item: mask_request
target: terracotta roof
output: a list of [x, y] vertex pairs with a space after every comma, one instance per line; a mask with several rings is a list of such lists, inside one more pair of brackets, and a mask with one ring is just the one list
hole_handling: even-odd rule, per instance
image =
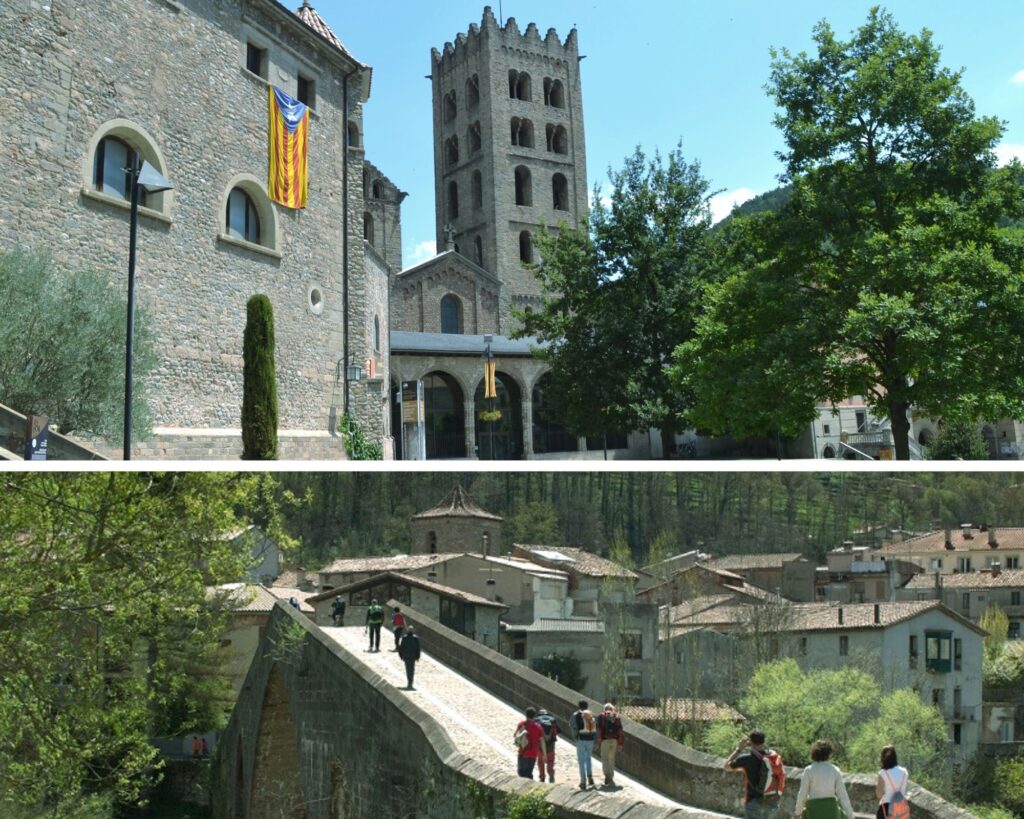
[[309, 595], [307, 599], [312, 603], [320, 602], [342, 594], [378, 585], [389, 580], [397, 580], [413, 586], [433, 591], [440, 595], [476, 605], [507, 610], [507, 605], [493, 601], [481, 596], [452, 587], [424, 579], [416, 576], [391, 571], [387, 571], [354, 582], [341, 587], [316, 594]]
[[315, 609], [308, 603], [308, 599], [316, 593], [314, 592], [303, 591], [297, 588], [292, 588], [280, 586], [275, 586], [267, 589], [270, 593], [278, 599], [288, 602], [291, 597], [295, 597], [299, 602], [299, 610], [305, 613], [314, 613]]
[[417, 569], [462, 556], [462, 553], [441, 553], [433, 555], [427, 554], [387, 556], [376, 556], [340, 559], [319, 570], [319, 573], [356, 573], [398, 571]]
[[591, 618], [579, 618], [557, 619], [536, 619], [532, 624], [515, 628], [514, 630], [537, 633], [567, 632], [604, 634], [604, 621]]
[[310, 594], [296, 589], [275, 588], [273, 591], [257, 584], [233, 583], [207, 588], [208, 597], [223, 599], [226, 608], [236, 612], [251, 613], [269, 613], [280, 599], [287, 602], [292, 595], [300, 600], [300, 610], [304, 613], [311, 613], [315, 610], [305, 600]]
[[732, 589], [741, 589], [747, 585], [746, 581], [741, 575], [731, 572], [702, 565], [696, 564], [673, 573], [668, 579], [659, 582], [637, 593], [637, 598], [644, 598], [655, 596], [660, 592], [686, 581], [688, 574], [706, 574], [714, 575], [719, 585]]
[[501, 517], [485, 511], [478, 505], [460, 484], [456, 484], [446, 497], [436, 506], [430, 509], [412, 516], [412, 520], [448, 517], [469, 517], [497, 521], [503, 521]]
[[709, 700], [680, 698], [666, 698], [663, 704], [652, 706], [626, 705], [619, 709], [621, 715], [638, 722], [646, 723], [657, 722], [666, 717], [676, 720], [697, 720], [703, 722], [711, 722], [721, 719], [725, 719], [739, 722], [744, 720], [744, 716], [730, 706]]
[[711, 559], [706, 564], [708, 568], [719, 570], [743, 570], [781, 568], [783, 563], [802, 558], [802, 553], [773, 553], [767, 554], [727, 555]]
[[900, 554], [924, 552], [971, 551], [987, 550], [996, 556], [1002, 551], [1024, 549], [1024, 528], [997, 528], [994, 533], [999, 546], [993, 549], [988, 545], [989, 532], [982, 532], [978, 530], [972, 530], [973, 538], [965, 539], [960, 531], [955, 528], [951, 530], [952, 551], [945, 548], [945, 530], [939, 530], [896, 543], [888, 544], [873, 551], [883, 554]]
[[519, 549], [529, 554], [530, 558], [545, 565], [558, 567], [563, 570], [594, 577], [617, 577], [635, 579], [639, 577], [636, 573], [620, 564], [579, 548], [558, 546], [514, 544], [514, 548]]
[[[995, 576], [989, 571], [980, 571], [946, 574], [940, 575], [942, 588], [984, 589], [997, 588], [1019, 588], [1024, 587], [1024, 569], [1003, 569]], [[903, 587], [909, 590], [923, 590], [935, 588], [935, 574], [922, 574], [914, 577]]]
[[348, 58], [362, 67], [367, 67], [354, 57], [331, 28], [311, 5], [308, 0], [304, 0], [303, 4], [295, 13], [299, 20]]
[[674, 623], [682, 621], [700, 612], [735, 601], [735, 596], [731, 594], [718, 594], [698, 597], [669, 608], [669, 622]]

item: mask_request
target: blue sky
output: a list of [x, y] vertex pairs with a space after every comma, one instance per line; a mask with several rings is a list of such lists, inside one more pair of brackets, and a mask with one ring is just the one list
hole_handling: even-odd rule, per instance
[[[698, 160], [713, 189], [725, 191], [715, 202], [717, 214], [728, 213], [729, 203], [775, 188], [781, 167], [775, 155], [783, 143], [772, 121], [776, 108], [763, 89], [769, 73], [769, 47], [810, 50], [812, 25], [825, 17], [842, 38], [863, 22], [872, 3], [864, 0], [721, 0], [633, 0], [627, 3], [588, 0], [502, 0], [500, 13], [516, 19], [522, 31], [531, 20], [544, 32], [552, 26], [563, 39], [574, 25], [579, 35], [587, 150], [588, 184], [606, 180], [609, 166], [618, 168], [638, 144], [648, 153], [672, 149], [681, 138], [686, 159]], [[405, 266], [433, 254], [434, 229], [432, 126], [429, 52], [481, 20], [484, 3], [459, 0], [426, 3], [421, 0], [311, 0], [355, 57], [373, 66], [373, 85], [364, 120], [367, 157], [409, 195], [402, 208]], [[906, 32], [928, 27], [943, 50], [943, 65], [964, 70], [963, 85], [975, 101], [978, 114], [996, 116], [1007, 123], [1001, 155], [1024, 157], [1024, 3], [1019, 0], [979, 0], [975, 5], [951, 0], [894, 0], [884, 5]]]

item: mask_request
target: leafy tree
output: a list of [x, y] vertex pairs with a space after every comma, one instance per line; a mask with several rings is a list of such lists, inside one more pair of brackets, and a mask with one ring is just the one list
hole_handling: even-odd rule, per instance
[[1024, 755], [1019, 755], [1013, 758], [999, 761], [996, 766], [994, 781], [996, 790], [995, 794], [999, 803], [1009, 809], [1018, 817], [1024, 815]]
[[[703, 746], [706, 751], [717, 756], [727, 757], [737, 745], [740, 739], [748, 734], [750, 730], [749, 726], [726, 719], [718, 719], [709, 725], [703, 737]], [[789, 760], [784, 758], [785, 764], [791, 764]]]
[[685, 393], [670, 389], [666, 365], [673, 349], [691, 335], [706, 236], [710, 225], [709, 187], [697, 163], [687, 163], [678, 147], [663, 160], [657, 153], [650, 161], [638, 147], [619, 172], [609, 172], [612, 189], [608, 206], [595, 188], [595, 204], [590, 214], [589, 230], [571, 230], [565, 225], [556, 236], [541, 235], [538, 244], [543, 261], [536, 272], [544, 292], [543, 309], [519, 315], [523, 322], [522, 334], [532, 334], [549, 344], [535, 353], [553, 366], [546, 394], [562, 423], [580, 435], [598, 435], [608, 431], [660, 427], [664, 453], [669, 453], [673, 432], [682, 429], [681, 412], [689, 405]]
[[509, 547], [512, 543], [533, 544], [556, 544], [562, 542], [557, 512], [550, 503], [537, 501], [526, 504], [504, 523], [504, 536]]
[[993, 150], [1004, 129], [996, 119], [976, 117], [973, 103], [960, 85], [961, 74], [939, 66], [939, 50], [927, 30], [916, 36], [901, 32], [890, 15], [875, 8], [848, 41], [839, 41], [826, 21], [815, 26], [816, 56], [774, 50], [769, 90], [782, 110], [776, 119], [786, 142], [784, 181], [793, 186], [793, 199], [778, 213], [737, 219], [722, 236], [720, 283], [710, 286], [695, 338], [676, 353], [675, 384], [697, 393], [693, 422], [714, 432], [800, 434], [815, 414], [815, 404], [863, 395], [876, 414], [891, 421], [898, 459], [909, 458], [909, 408], [946, 419], [1024, 415], [1024, 377], [1017, 363], [1024, 357], [1024, 281], [1021, 274], [1024, 245], [1018, 229], [998, 226], [1003, 217], [1018, 218], [1024, 206], [1019, 164], [996, 170]]
[[243, 460], [275, 460], [277, 455], [278, 406], [277, 402], [274, 355], [275, 349], [273, 312], [269, 299], [264, 295], [255, 295], [247, 302], [247, 318], [243, 342], [243, 393], [242, 418]]
[[544, 656], [533, 661], [533, 669], [546, 676], [575, 691], [582, 691], [586, 684], [586, 679], [582, 676], [580, 661], [572, 654], [560, 654], [556, 652]]
[[[148, 737], [178, 723], [196, 730], [217, 727], [219, 698], [215, 687], [194, 679], [211, 667], [196, 668], [194, 662], [212, 663], [222, 631], [220, 618], [210, 609], [205, 586], [244, 578], [252, 557], [226, 539], [224, 534], [248, 523], [246, 509], [254, 513], [266, 491], [266, 476], [213, 473], [150, 474], [149, 473], [11, 474], [0, 480], [4, 509], [0, 525], [0, 713], [0, 814], [31, 814], [79, 815], [71, 809], [61, 814], [61, 805], [78, 805], [90, 793], [123, 805], [136, 805], [159, 775], [159, 764]], [[268, 531], [278, 532], [275, 509], [265, 508]], [[215, 703], [187, 701], [194, 696], [216, 697]]]
[[942, 424], [937, 435], [927, 450], [927, 457], [932, 460], [983, 460], [988, 458], [988, 449], [977, 428], [977, 424], [971, 419], [962, 419], [952, 418]]
[[[54, 427], [64, 434], [83, 432], [119, 441], [123, 425], [126, 300], [122, 290], [110, 283], [108, 277], [91, 270], [72, 272], [57, 269], [47, 254], [21, 249], [0, 254], [0, 302], [3, 306], [3, 320], [0, 324], [0, 401], [21, 413], [46, 415]], [[152, 371], [156, 358], [152, 334], [143, 311], [136, 315], [134, 351], [133, 434], [142, 438], [150, 432], [151, 416], [146, 400], [146, 375]]]
[[901, 764], [909, 769], [914, 781], [933, 789], [944, 781], [942, 768], [946, 757], [946, 728], [942, 715], [935, 707], [922, 702], [918, 694], [908, 689], [900, 689], [882, 696], [876, 715], [873, 719], [858, 722], [859, 729], [848, 751], [848, 758], [853, 769], [860, 771], [877, 771], [879, 751], [884, 745], [891, 744], [897, 748]]
[[985, 657], [983, 682], [985, 687], [1008, 687], [1024, 685], [1024, 645], [1019, 641], [1005, 642], [999, 655], [990, 661]]
[[979, 627], [985, 630], [988, 634], [983, 638], [984, 654], [985, 665], [990, 665], [998, 660], [1002, 654], [1007, 638], [1009, 626], [1009, 618], [995, 602], [990, 602], [979, 621]]

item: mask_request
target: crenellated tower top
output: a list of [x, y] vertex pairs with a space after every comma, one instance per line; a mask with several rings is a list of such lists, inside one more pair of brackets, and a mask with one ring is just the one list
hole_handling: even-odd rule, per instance
[[432, 64], [443, 69], [452, 61], [458, 61], [463, 53], [472, 52], [479, 48], [481, 39], [496, 39], [506, 48], [525, 49], [548, 56], [566, 58], [578, 56], [577, 28], [571, 29], [565, 40], [561, 41], [555, 28], [549, 28], [543, 39], [535, 22], [529, 22], [525, 32], [521, 32], [515, 17], [509, 17], [502, 27], [497, 20], [491, 6], [485, 6], [481, 24], [470, 23], [467, 32], [456, 35], [454, 42], [446, 42], [442, 50], [432, 49]]

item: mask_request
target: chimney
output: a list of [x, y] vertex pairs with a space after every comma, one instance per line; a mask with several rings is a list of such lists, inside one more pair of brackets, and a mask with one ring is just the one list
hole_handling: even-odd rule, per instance
[[973, 539], [972, 524], [968, 523], [963, 523], [965, 524], [961, 524], [961, 530], [963, 539], [968, 540]]
[[847, 540], [842, 543], [843, 550], [846, 552], [852, 552], [854, 545], [854, 541], [850, 540]]
[[842, 606], [839, 606], [837, 610], [838, 612], [838, 624], [843, 626], [844, 622], [844, 614]]
[[955, 548], [952, 541], [951, 528], [947, 527], [945, 530], [945, 541], [944, 548], [947, 550], [952, 550]]
[[996, 530], [994, 526], [988, 530], [988, 543], [989, 547], [994, 549], [999, 547], [998, 541], [996, 535]]
[[991, 574], [993, 578], [998, 577], [1001, 572], [1001, 561], [994, 561], [991, 565]]
[[875, 602], [873, 609], [873, 621], [876, 625], [880, 624], [880, 604]]

